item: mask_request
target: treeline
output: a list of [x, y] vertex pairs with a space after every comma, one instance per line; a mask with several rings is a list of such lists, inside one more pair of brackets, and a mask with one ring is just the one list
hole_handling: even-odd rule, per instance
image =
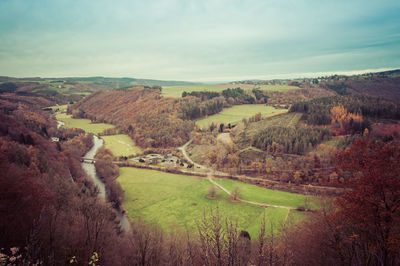
[[189, 99], [182, 99], [162, 98], [159, 89], [145, 88], [135, 88], [125, 91], [112, 90], [110, 91], [98, 91], [86, 97], [69, 108], [68, 110], [74, 117], [81, 118], [88, 118], [95, 122], [102, 122], [114, 124], [120, 129], [127, 133], [135, 142], [139, 146], [143, 148], [162, 148], [179, 146], [189, 140], [189, 134], [194, 128], [194, 122], [180, 119], [178, 110], [183, 102], [189, 101]]
[[317, 125], [327, 125], [331, 123], [330, 111], [333, 107], [341, 105], [350, 113], [359, 114], [365, 117], [379, 118], [400, 119], [400, 106], [389, 101], [383, 99], [360, 95], [351, 95], [347, 96], [338, 96], [315, 99], [305, 102], [298, 102], [292, 105], [289, 112], [300, 112], [305, 114], [304, 117], [308, 124]]
[[219, 93], [220, 92], [203, 91], [183, 92], [181, 97], [189, 99], [181, 103], [179, 110], [179, 117], [187, 120], [191, 120], [215, 114], [221, 112], [224, 107], [230, 107], [237, 104], [253, 104], [257, 103], [259, 104], [268, 102], [268, 96], [266, 96], [264, 91], [258, 89], [254, 89], [250, 91], [246, 91], [240, 88], [228, 88]]
[[230, 104], [246, 104], [263, 103], [267, 103], [269, 97], [265, 95], [264, 91], [258, 89], [254, 89], [245, 91], [239, 87], [236, 88], [228, 88], [219, 93], [220, 92], [204, 91], [198, 91], [188, 92], [184, 91], [182, 94], [182, 97], [193, 96], [198, 98], [204, 101], [219, 97], [223, 97]]
[[291, 90], [283, 91], [266, 91], [256, 88], [249, 90], [244, 90], [240, 88], [227, 89], [221, 92], [200, 91], [188, 92], [183, 92], [182, 97], [194, 96], [204, 101], [219, 97], [223, 97], [225, 101], [223, 106], [231, 106], [237, 104], [249, 104], [253, 103], [274, 105], [279, 107], [284, 106], [289, 106], [294, 103], [301, 101], [308, 101], [312, 99], [331, 96], [336, 95], [331, 91], [326, 89], [313, 87], [308, 87]]
[[196, 119], [202, 117], [212, 115], [221, 112], [224, 106], [224, 99], [220, 97], [204, 101], [200, 101], [197, 99], [190, 100], [182, 102], [179, 109], [179, 117], [183, 119], [190, 120]]
[[212, 99], [220, 96], [220, 93], [216, 92], [208, 91], [197, 91], [187, 92], [185, 90], [182, 94], [182, 97], [193, 96], [199, 98], [203, 101]]
[[97, 152], [95, 156], [95, 167], [97, 175], [100, 177], [105, 184], [108, 199], [113, 203], [114, 207], [120, 209], [123, 199], [123, 191], [120, 185], [116, 180], [119, 175], [119, 169], [117, 165], [112, 162], [114, 157], [112, 153], [107, 149], [101, 147]]
[[260, 149], [273, 153], [287, 153], [302, 154], [310, 150], [322, 141], [327, 139], [330, 135], [330, 131], [326, 129], [314, 128], [299, 128], [277, 127], [271, 127], [259, 132], [254, 136], [252, 141], [252, 145]]
[[227, 89], [222, 91], [222, 95], [227, 99], [231, 98], [235, 100], [235, 102], [246, 103], [251, 104], [255, 103], [255, 98], [248, 94], [246, 94], [244, 90], [240, 88], [229, 88]]

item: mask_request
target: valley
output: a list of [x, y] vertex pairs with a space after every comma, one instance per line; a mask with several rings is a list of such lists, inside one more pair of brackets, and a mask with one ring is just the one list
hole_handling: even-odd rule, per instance
[[274, 1], [177, 1], [163, 0], [141, 1], [65, 1], [0, 0], [0, 266], [48, 265], [53, 266], [289, 266], [400, 266], [400, 0]]
[[[14, 235], [10, 229], [4, 231], [3, 242], [21, 246], [33, 229], [40, 232], [36, 237], [55, 254], [42, 259], [48, 263], [52, 257], [61, 262], [66, 257], [76, 256], [86, 261], [98, 253], [103, 261], [131, 261], [130, 252], [139, 248], [143, 241], [152, 241], [149, 247], [153, 253], [168, 257], [166, 250], [179, 250], [198, 262], [208, 247], [221, 244], [223, 255], [230, 258], [229, 251], [234, 245], [242, 245], [253, 253], [267, 252], [254, 246], [270, 243], [268, 247], [280, 263], [289, 250], [298, 258], [304, 259], [298, 250], [314, 250], [306, 241], [325, 244], [338, 234], [346, 240], [348, 229], [363, 233], [355, 222], [377, 210], [367, 202], [385, 201], [389, 209], [396, 206], [390, 195], [397, 187], [400, 106], [397, 102], [360, 94], [338, 94], [335, 90], [303, 81], [280, 81], [278, 86], [262, 81], [253, 83], [232, 83], [243, 86], [230, 88], [227, 84], [208, 85], [208, 90], [192, 84], [179, 88], [173, 97], [165, 96], [163, 87], [138, 86], [99, 90], [83, 95], [73, 103], [66, 102], [64, 90], [56, 97], [34, 90], [29, 93], [7, 92], [0, 94], [2, 123], [0, 129], [1, 164], [7, 174], [1, 179], [3, 192], [12, 199], [11, 193], [25, 192], [15, 198], [18, 209], [7, 203], [7, 221], [14, 219], [16, 210], [25, 208], [26, 220], [20, 220], [21, 233]], [[236, 253], [239, 258], [255, 261], [246, 254]], [[32, 195], [38, 199], [34, 204], [28, 200]], [[0, 223], [0, 227], [8, 229], [8, 223]], [[363, 221], [373, 228], [370, 218]], [[390, 192], [381, 199], [381, 191]], [[347, 248], [347, 241], [337, 240]], [[71, 248], [59, 250], [58, 245]], [[164, 251], [158, 250], [158, 242]], [[196, 252], [190, 250], [194, 245]]]
[[[218, 208], [223, 217], [232, 217], [237, 223], [239, 229], [248, 231], [251, 237], [256, 237], [260, 229], [261, 219], [264, 215], [268, 221], [266, 232], [270, 232], [272, 226], [273, 230], [278, 230], [280, 224], [286, 221], [294, 224], [305, 218], [306, 213], [298, 212], [296, 208], [305, 206], [305, 197], [309, 201], [313, 197], [271, 190], [236, 181], [219, 178], [212, 180], [201, 174], [205, 172], [188, 169], [191, 175], [168, 173], [154, 170], [131, 167], [119, 167], [119, 175], [116, 180], [120, 184], [124, 194], [123, 208], [130, 219], [141, 219], [147, 223], [159, 226], [168, 232], [173, 228], [177, 230], [185, 230], [196, 231], [197, 227], [196, 223], [202, 218], [205, 212]], [[104, 146], [111, 151], [115, 159], [121, 156], [127, 156], [132, 157], [144, 151], [135, 146], [129, 136], [121, 134], [113, 135], [102, 135], [103, 132], [114, 127], [113, 125], [100, 123], [91, 123], [90, 120], [72, 118], [64, 113], [62, 108], [56, 115], [57, 119], [65, 123], [66, 128], [80, 128], [90, 133], [99, 134], [104, 142]], [[224, 190], [231, 192], [236, 186], [241, 190], [238, 200], [234, 200]], [[216, 196], [210, 197], [210, 189], [216, 189]], [[214, 187], [213, 182], [217, 183], [222, 188]], [[253, 114], [260, 110], [256, 105]], [[278, 205], [283, 207], [268, 207], [268, 205]], [[256, 204], [244, 202], [257, 202]]]

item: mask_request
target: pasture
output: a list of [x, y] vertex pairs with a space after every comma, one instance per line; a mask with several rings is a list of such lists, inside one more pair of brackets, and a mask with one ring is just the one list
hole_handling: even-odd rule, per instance
[[53, 110], [53, 112], [58, 113], [65, 113], [69, 105], [67, 104], [63, 105], [58, 105], [49, 107]]
[[124, 156], [136, 155], [142, 152], [140, 148], [136, 146], [132, 139], [127, 135], [123, 134], [117, 134], [119, 135], [102, 136], [102, 140], [103, 139], [105, 144], [105, 148], [109, 149], [113, 154], [115, 157]]
[[214, 178], [214, 181], [225, 188], [231, 192], [234, 186], [238, 186], [241, 191], [240, 198], [245, 200], [275, 205], [281, 205], [294, 208], [305, 205], [305, 200], [306, 196], [298, 194], [266, 189], [255, 185], [249, 184], [227, 179], [218, 178]]
[[286, 85], [265, 85], [243, 84], [206, 84], [202, 85], [197, 85], [175, 86], [162, 86], [162, 95], [165, 97], [181, 97], [184, 91], [188, 92], [199, 91], [208, 91], [221, 92], [228, 88], [235, 88], [239, 87], [245, 90], [250, 90], [254, 88], [260, 89], [266, 91], [284, 91], [296, 89], [299, 89], [299, 87]]
[[[120, 175], [117, 179], [124, 191], [124, 201], [123, 205], [131, 219], [141, 219], [150, 224], [157, 224], [167, 231], [174, 227], [191, 230], [196, 230], [196, 222], [202, 219], [204, 212], [208, 214], [211, 208], [215, 209], [218, 206], [220, 214], [225, 218], [232, 217], [233, 220], [237, 222], [240, 229], [248, 231], [253, 239], [257, 237], [264, 211], [266, 216], [268, 233], [272, 221], [275, 229], [288, 217], [296, 221], [300, 219], [302, 215], [293, 210], [288, 214], [288, 210], [283, 208], [263, 208], [245, 203], [235, 202], [231, 202], [228, 195], [219, 189], [215, 198], [211, 199], [207, 197], [209, 188], [212, 184], [206, 179], [193, 176], [180, 175], [144, 169], [122, 167], [120, 170]], [[256, 197], [262, 199], [267, 203], [271, 201], [273, 196], [270, 190], [261, 188], [250, 190], [246, 190], [244, 184], [232, 180], [233, 183], [243, 187], [247, 197]], [[273, 200], [274, 203], [284, 204], [289, 203], [294, 206], [301, 205], [301, 196], [295, 194], [285, 193]], [[252, 193], [258, 194], [253, 196], [247, 194]]]
[[213, 115], [207, 117], [196, 121], [196, 123], [200, 128], [204, 128], [208, 127], [212, 123], [216, 124], [219, 123], [235, 123], [240, 121], [244, 118], [248, 118], [260, 112], [263, 117], [272, 115], [283, 112], [287, 112], [287, 109], [278, 109], [271, 106], [267, 106], [262, 104], [245, 104], [243, 105], [236, 105], [229, 108], [223, 109], [220, 113]]
[[115, 125], [100, 123], [91, 123], [91, 120], [87, 119], [75, 119], [70, 115], [64, 114], [66, 113], [56, 114], [56, 119], [65, 123], [63, 127], [68, 128], [79, 128], [84, 130], [85, 132], [90, 133], [97, 134], [102, 132], [107, 129], [115, 127], [113, 126]]

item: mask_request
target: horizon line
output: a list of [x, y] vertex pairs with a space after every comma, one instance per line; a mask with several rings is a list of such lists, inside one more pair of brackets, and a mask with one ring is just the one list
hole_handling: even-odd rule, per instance
[[216, 83], [214, 84], [222, 83], [243, 81], [252, 80], [266, 81], [275, 80], [288, 80], [292, 79], [313, 78], [332, 76], [337, 75], [341, 75], [348, 76], [365, 74], [370, 73], [376, 73], [396, 70], [400, 70], [400, 67], [396, 67], [390, 68], [375, 68], [358, 70], [340, 71], [328, 71], [312, 72], [282, 73], [278, 74], [258, 75], [248, 75], [236, 77], [227, 77], [207, 78], [189, 79], [183, 80], [177, 79], [147, 78], [139, 77], [119, 76], [108, 76], [104, 75], [82, 76], [77, 75], [60, 77], [52, 76], [54, 77], [36, 76], [25, 77], [17, 76], [1, 76], [4, 77], [26, 79], [33, 78], [50, 79], [73, 78], [91, 78], [95, 77], [104, 78], [114, 78], [119, 79], [126, 78], [142, 80], [152, 80], [172, 82], [209, 83]]

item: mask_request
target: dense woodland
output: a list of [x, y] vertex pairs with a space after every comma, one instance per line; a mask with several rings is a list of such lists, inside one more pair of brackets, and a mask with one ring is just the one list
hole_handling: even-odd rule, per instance
[[[125, 91], [121, 90], [99, 91], [94, 93], [71, 106], [68, 110], [74, 117], [83, 118], [88, 118], [95, 122], [104, 122], [114, 124], [124, 131], [135, 140], [136, 144], [142, 147], [164, 147], [179, 146], [189, 140], [189, 134], [194, 128], [194, 123], [179, 118], [178, 110], [183, 100], [179, 99], [166, 98], [162, 98], [159, 89], [147, 88], [135, 88]], [[190, 101], [189, 99], [184, 101]]]
[[190, 99], [186, 97], [186, 101], [182, 102], [179, 108], [179, 117], [183, 119], [189, 120], [193, 120], [199, 118], [214, 114], [221, 112], [224, 106], [226, 106], [224, 99], [221, 97], [213, 98], [214, 99], [206, 100], [202, 100], [194, 98]]
[[292, 105], [289, 112], [301, 112], [305, 114], [304, 118], [310, 125], [326, 125], [331, 123], [330, 111], [333, 107], [341, 105], [348, 111], [355, 114], [359, 114], [365, 117], [373, 118], [377, 118], [400, 119], [400, 105], [387, 100], [361, 95], [350, 95], [346, 96], [339, 96], [319, 98], [304, 102], [298, 102]]
[[272, 127], [260, 132], [254, 136], [252, 145], [258, 148], [266, 151], [275, 152], [291, 153], [298, 154], [302, 154], [307, 151], [309, 151], [318, 144], [324, 140], [328, 139], [330, 135], [330, 131], [326, 129], [312, 128], [298, 128], [276, 127]]

